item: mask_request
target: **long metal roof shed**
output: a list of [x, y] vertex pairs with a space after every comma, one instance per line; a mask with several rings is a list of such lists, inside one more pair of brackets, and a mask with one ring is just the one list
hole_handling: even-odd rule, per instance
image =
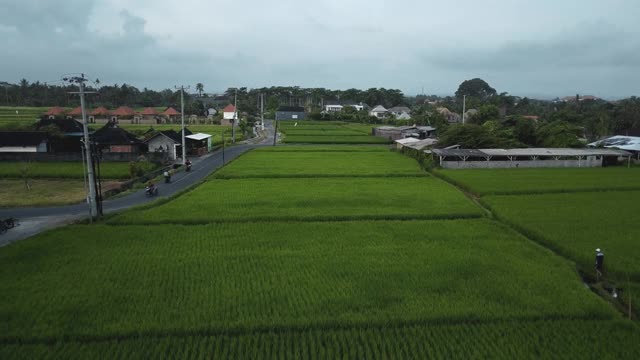
[[562, 148], [521, 148], [519, 149], [478, 149], [483, 153], [490, 157], [497, 156], [503, 156], [507, 157], [512, 156], [519, 156], [538, 157], [542, 156], [553, 157], [562, 157], [607, 156], [629, 156], [629, 152], [609, 149], [584, 149]]
[[537, 162], [550, 160], [570, 162], [575, 161], [577, 166], [580, 167], [584, 164], [582, 161], [586, 161], [587, 165], [593, 166], [595, 161], [602, 163], [604, 157], [626, 157], [630, 161], [632, 154], [626, 151], [620, 150], [596, 148], [579, 149], [565, 148], [522, 148], [518, 149], [433, 149], [432, 153], [439, 158], [441, 167], [445, 162], [464, 162], [482, 159], [487, 163], [492, 162], [494, 166], [504, 166], [504, 157], [512, 164], [535, 167], [531, 161], [536, 162], [539, 167], [542, 163]]
[[480, 157], [484, 158], [488, 155], [479, 150], [473, 149], [433, 149], [432, 152], [436, 155], [442, 157], [456, 157], [463, 158], [476, 157]]

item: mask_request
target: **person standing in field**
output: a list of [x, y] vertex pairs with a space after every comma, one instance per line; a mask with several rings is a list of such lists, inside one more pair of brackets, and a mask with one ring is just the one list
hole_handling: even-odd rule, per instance
[[598, 249], [597, 247], [596, 251], [595, 266], [598, 278], [599, 276], [600, 278], [603, 274], [603, 270], [604, 254], [599, 247]]

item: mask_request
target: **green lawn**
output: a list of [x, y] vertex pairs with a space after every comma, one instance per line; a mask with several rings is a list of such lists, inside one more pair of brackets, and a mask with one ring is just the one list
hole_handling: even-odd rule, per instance
[[602, 191], [615, 189], [620, 190], [640, 190], [640, 184], [632, 179], [640, 179], [640, 168], [613, 167], [609, 168], [564, 168], [542, 169], [485, 169], [451, 170], [437, 170], [438, 173], [443, 175], [462, 187], [481, 195], [488, 195], [493, 194], [497, 195], [563, 192]]
[[431, 177], [407, 178], [327, 178], [210, 180], [196, 189], [172, 201], [153, 208], [124, 214], [115, 218], [112, 222], [129, 224], [202, 223], [229, 221], [343, 220], [348, 219], [421, 219], [479, 217], [483, 214], [481, 209], [467, 199], [452, 186]]
[[[37, 178], [82, 179], [84, 174], [82, 161], [76, 162], [0, 162], [0, 178], [22, 178], [23, 169], [27, 169], [30, 178]], [[103, 179], [126, 179], [130, 178], [129, 167], [129, 162], [106, 162], [101, 164], [101, 175]]]
[[301, 152], [260, 150], [260, 149], [246, 154], [214, 174], [216, 178], [282, 177], [320, 177], [347, 176], [351, 177], [374, 176], [426, 176], [416, 161], [393, 152]]
[[84, 183], [81, 179], [35, 179], [29, 181], [31, 189], [27, 191], [23, 179], [16, 179], [0, 178], [0, 208], [5, 207], [47, 206], [54, 205], [61, 205], [78, 203], [84, 201], [86, 194]]

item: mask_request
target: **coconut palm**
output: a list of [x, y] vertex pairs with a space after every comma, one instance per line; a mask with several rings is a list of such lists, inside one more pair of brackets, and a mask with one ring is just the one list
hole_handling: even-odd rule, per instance
[[204, 89], [204, 85], [201, 83], [197, 83], [196, 86], [196, 90], [198, 91], [199, 95], [199, 97], [202, 97], [202, 93]]

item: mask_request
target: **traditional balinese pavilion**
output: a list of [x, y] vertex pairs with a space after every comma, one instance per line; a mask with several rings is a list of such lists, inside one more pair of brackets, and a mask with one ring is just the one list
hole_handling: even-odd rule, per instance
[[172, 107], [168, 107], [165, 111], [160, 114], [164, 116], [167, 123], [175, 123], [179, 120], [178, 117], [182, 114], [176, 110]]
[[520, 149], [435, 149], [431, 151], [435, 160], [439, 161], [441, 167], [449, 169], [494, 168], [539, 168], [562, 167], [600, 167], [617, 162], [621, 157], [629, 162], [633, 154], [626, 151], [609, 149], [583, 149], [561, 148], [522, 148]]
[[111, 122], [120, 123], [128, 123], [135, 124], [140, 123], [141, 116], [136, 113], [134, 109], [126, 106], [121, 106], [115, 110], [110, 113]]
[[108, 122], [109, 122], [110, 111], [106, 108], [102, 106], [95, 109], [89, 113], [89, 120], [87, 120], [91, 123], [100, 123], [104, 124]]
[[155, 109], [151, 107], [148, 107], [144, 109], [138, 114], [141, 116], [140, 123], [149, 124], [156, 124], [160, 123], [160, 113]]
[[77, 107], [66, 113], [67, 118], [73, 118], [75, 119], [80, 118], [81, 120], [82, 115], [82, 111], [81, 107]]
[[64, 117], [66, 111], [63, 107], [56, 106], [49, 108], [49, 110], [43, 115], [45, 116], [49, 119], [53, 119], [57, 118]]

